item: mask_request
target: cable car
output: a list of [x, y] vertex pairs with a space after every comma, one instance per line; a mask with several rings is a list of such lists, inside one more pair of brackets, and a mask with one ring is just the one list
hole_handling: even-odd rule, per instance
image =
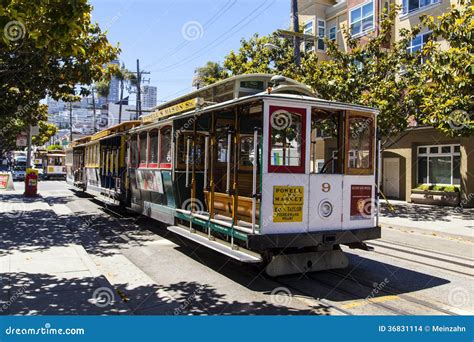
[[[151, 113], [141, 117], [142, 124], [128, 130], [127, 152], [130, 206], [133, 210], [166, 223], [170, 231], [244, 263], [264, 263], [270, 276], [346, 267], [349, 261], [339, 245], [367, 249], [364, 241], [380, 237], [377, 210], [378, 201], [376, 121], [377, 110], [362, 106], [323, 100], [316, 97], [307, 86], [285, 77], [263, 74], [252, 74], [232, 77], [160, 105]], [[104, 181], [103, 164], [97, 159], [87, 158], [87, 150], [97, 157], [105, 146], [93, 137], [86, 149], [88, 187]]]
[[71, 142], [70, 147], [66, 151], [66, 180], [68, 184], [73, 185], [81, 189], [84, 189], [86, 183], [85, 176], [84, 172], [85, 162], [84, 154], [85, 148], [84, 144], [90, 141], [91, 136], [86, 136], [75, 140]]
[[42, 158], [43, 176], [44, 179], [58, 178], [65, 179], [66, 177], [65, 152], [66, 151], [60, 150], [49, 150], [42, 154]]
[[127, 121], [101, 131], [91, 136], [81, 144], [77, 145], [73, 148], [73, 153], [77, 153], [79, 160], [83, 159], [83, 170], [79, 177], [83, 177], [77, 180], [76, 186], [80, 187], [85, 191], [91, 194], [96, 195], [103, 196], [113, 201], [125, 206], [126, 196], [125, 185], [128, 180], [127, 176], [125, 146], [128, 137], [127, 132], [135, 126], [140, 124], [140, 121]]

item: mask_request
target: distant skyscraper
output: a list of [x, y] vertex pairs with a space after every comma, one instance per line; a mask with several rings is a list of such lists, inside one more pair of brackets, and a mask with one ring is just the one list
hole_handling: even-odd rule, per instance
[[[108, 102], [111, 103], [109, 102], [115, 103], [119, 101], [120, 82], [116, 77], [112, 77], [110, 82], [109, 91]], [[119, 66], [120, 68], [120, 64], [119, 60], [115, 60], [111, 62], [110, 63], [110, 64], [114, 64]]]
[[142, 107], [143, 109], [147, 109], [155, 107], [157, 104], [157, 88], [158, 87], [145, 85], [144, 87], [143, 85], [143, 90], [141, 95]]

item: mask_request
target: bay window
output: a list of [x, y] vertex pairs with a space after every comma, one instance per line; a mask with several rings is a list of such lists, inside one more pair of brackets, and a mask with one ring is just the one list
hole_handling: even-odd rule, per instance
[[460, 185], [460, 145], [438, 145], [436, 146], [419, 146], [417, 152], [417, 180], [418, 184], [435, 184]]
[[[313, 20], [310, 20], [306, 22], [304, 26], [303, 33], [309, 35], [313, 35]], [[313, 44], [309, 42], [305, 42], [304, 45], [305, 52], [308, 52], [312, 50], [313, 46]]]
[[318, 26], [318, 30], [317, 45], [317, 49], [320, 50], [324, 51], [325, 49], [325, 44], [324, 40], [326, 33], [326, 24], [324, 20], [318, 20], [317, 22]]
[[373, 0], [355, 8], [350, 11], [350, 17], [349, 15], [351, 33], [353, 36], [357, 35], [361, 35], [366, 33], [374, 29], [374, 11]]
[[336, 40], [336, 35], [337, 31], [336, 30], [336, 26], [334, 26], [329, 29], [329, 37], [328, 35], [329, 40], [334, 41]]

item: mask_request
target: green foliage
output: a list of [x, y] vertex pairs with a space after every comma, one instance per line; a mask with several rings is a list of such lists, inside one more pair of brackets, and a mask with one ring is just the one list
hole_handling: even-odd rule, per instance
[[[116, 58], [119, 49], [110, 45], [105, 34], [100, 30], [99, 26], [91, 21], [91, 6], [87, 0], [64, 1], [60, 0], [39, 0], [35, 1], [13, 0], [3, 0], [0, 9], [0, 27], [2, 34], [0, 41], [0, 99], [3, 105], [0, 114], [0, 120], [13, 116], [23, 107], [39, 101], [49, 95], [56, 99], [63, 99], [70, 95], [76, 95], [76, 85], [81, 84], [80, 94], [87, 94], [87, 85], [101, 79], [105, 73], [104, 65]], [[19, 119], [30, 121], [33, 125], [33, 110], [20, 114]]]
[[[226, 69], [230, 71], [231, 75], [236, 75], [254, 73], [271, 73], [285, 76], [299, 80], [301, 75], [301, 70], [294, 64], [294, 50], [292, 45], [292, 41], [288, 39], [280, 38], [276, 32], [267, 36], [260, 36], [256, 34], [248, 40], [244, 39], [241, 40], [241, 46], [237, 52], [232, 51], [226, 56], [223, 64]], [[306, 59], [306, 54], [302, 53], [302, 60]]]
[[50, 151], [57, 150], [62, 150], [63, 148], [64, 147], [58, 144], [55, 145], [51, 145], [46, 148], [46, 150]]
[[57, 133], [58, 129], [56, 125], [44, 121], [40, 121], [38, 124], [39, 128], [39, 135], [35, 136], [32, 137], [32, 143], [37, 146], [41, 146], [45, 144]]
[[[417, 119], [421, 123], [434, 126], [449, 136], [470, 136], [474, 134], [474, 119], [473, 115], [474, 107], [474, 7], [470, 1], [460, 0], [456, 6], [452, 6], [451, 10], [436, 18], [429, 16], [422, 16], [422, 25], [432, 32], [432, 40], [426, 44], [419, 54], [425, 58], [425, 63], [418, 65], [410, 75], [411, 86], [408, 90], [408, 96], [421, 99]], [[444, 50], [439, 42], [444, 40], [450, 44]]]
[[423, 184], [419, 186], [416, 189], [416, 190], [427, 191], [431, 190], [432, 187], [430, 185], [426, 184]]
[[347, 28], [343, 28], [343, 33], [348, 49], [344, 51], [333, 41], [326, 40], [328, 60], [319, 60], [316, 54], [313, 54], [302, 62], [302, 81], [310, 86], [324, 99], [353, 103], [374, 107], [380, 110], [377, 124], [385, 139], [383, 143], [389, 142], [391, 137], [406, 129], [408, 119], [416, 110], [417, 102], [407, 96], [406, 89], [410, 86], [409, 81], [400, 71], [403, 65], [410, 65], [416, 62], [407, 54], [406, 49], [409, 39], [404, 39], [388, 49], [388, 44], [396, 16], [399, 8], [393, 5], [389, 13], [385, 15], [378, 28], [378, 35], [373, 37], [353, 38]]
[[449, 193], [456, 192], [460, 192], [459, 186], [449, 185], [439, 185], [435, 184], [433, 185], [426, 184], [422, 184], [417, 187], [416, 190], [427, 191], [436, 191], [451, 192]]
[[[46, 105], [37, 103], [32, 103], [19, 108], [18, 112], [14, 113], [14, 115], [8, 117], [4, 116], [5, 117], [0, 116], [0, 152], [11, 150], [16, 148], [16, 137], [19, 133], [26, 132], [30, 123], [37, 124], [40, 130], [39, 135], [32, 137], [32, 142], [37, 145], [42, 145], [48, 141], [56, 133], [57, 129], [55, 125], [47, 123], [48, 114]], [[30, 118], [29, 120], [24, 120], [25, 117]]]
[[205, 66], [196, 68], [194, 77], [193, 78], [192, 86], [199, 88], [205, 86], [209, 85], [225, 78], [229, 77], [227, 72], [219, 63], [208, 61]]

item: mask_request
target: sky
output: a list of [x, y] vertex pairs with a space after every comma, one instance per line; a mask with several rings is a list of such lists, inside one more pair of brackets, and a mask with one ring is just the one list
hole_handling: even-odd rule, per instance
[[255, 33], [266, 35], [280, 28], [288, 28], [290, 20], [290, 0], [136, 0], [90, 0], [93, 7], [92, 20], [100, 25], [102, 30], [106, 30], [110, 42], [114, 45], [118, 43], [122, 51], [119, 58], [129, 70], [136, 71], [136, 60], [140, 58], [140, 69], [151, 72], [143, 77], [150, 80], [150, 85], [158, 86], [158, 101], [163, 102], [193, 90], [191, 84], [195, 69], [209, 61], [222, 62], [231, 49], [238, 50], [241, 38], [249, 38]]

